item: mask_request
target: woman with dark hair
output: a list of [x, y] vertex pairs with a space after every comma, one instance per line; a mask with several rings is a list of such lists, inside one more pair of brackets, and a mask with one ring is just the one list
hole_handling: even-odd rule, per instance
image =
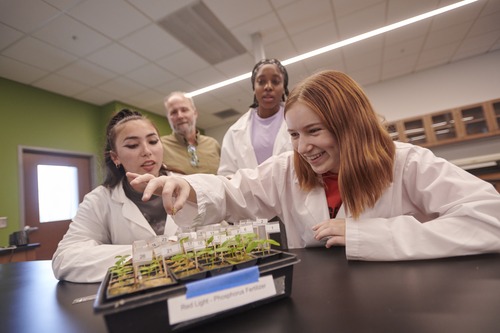
[[495, 252], [500, 252], [500, 195], [491, 185], [449, 162], [434, 155], [430, 150], [407, 143], [393, 142], [360, 86], [345, 74], [334, 71], [324, 71], [309, 77], [293, 89], [285, 105], [285, 117], [294, 150], [271, 158], [254, 169], [241, 169], [230, 179], [220, 176], [191, 175], [185, 178], [127, 174], [133, 187], [144, 191], [143, 199], [148, 200], [154, 192], [162, 195], [166, 212], [177, 210], [175, 221], [191, 221], [197, 215], [197, 223], [211, 224], [223, 219], [231, 222], [255, 217], [268, 218], [277, 215], [285, 223], [289, 248], [316, 246], [345, 246], [347, 259], [364, 260], [402, 260], [425, 259]]
[[174, 235], [178, 227], [162, 208], [161, 198], [155, 198], [146, 203], [141, 200], [142, 194], [133, 190], [125, 176], [126, 172], [156, 176], [167, 175], [167, 171], [163, 162], [163, 150], [158, 131], [152, 122], [137, 112], [124, 109], [114, 115], [108, 124], [106, 132], [106, 144], [104, 155], [106, 174], [103, 184], [86, 195], [53, 257], [53, 270], [56, 278], [76, 282], [97, 282], [103, 279], [108, 268], [114, 264], [117, 255], [131, 255], [133, 241], [147, 239], [157, 235]]
[[217, 175], [232, 176], [239, 168], [253, 168], [260, 164], [272, 155], [277, 155], [286, 151], [292, 150], [291, 144], [284, 119], [284, 109], [283, 105], [288, 95], [288, 74], [284, 66], [276, 59], [263, 59], [254, 66], [251, 77], [252, 90], [254, 91], [253, 103], [248, 112], [243, 115], [229, 128], [224, 137], [221, 148], [221, 157]]

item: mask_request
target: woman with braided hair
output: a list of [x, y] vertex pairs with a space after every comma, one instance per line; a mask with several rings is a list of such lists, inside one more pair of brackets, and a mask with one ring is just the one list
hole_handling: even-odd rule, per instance
[[163, 149], [157, 129], [151, 121], [135, 111], [123, 109], [112, 117], [108, 124], [104, 157], [106, 175], [103, 184], [86, 195], [53, 257], [53, 270], [56, 278], [76, 282], [97, 282], [103, 279], [108, 268], [114, 264], [116, 256], [131, 255], [133, 241], [151, 238], [156, 235], [174, 235], [178, 228], [162, 208], [162, 199], [158, 197], [147, 202], [141, 200], [142, 195], [133, 189], [125, 176], [126, 172], [133, 172], [139, 174], [149, 174], [156, 177], [169, 174], [163, 162]]

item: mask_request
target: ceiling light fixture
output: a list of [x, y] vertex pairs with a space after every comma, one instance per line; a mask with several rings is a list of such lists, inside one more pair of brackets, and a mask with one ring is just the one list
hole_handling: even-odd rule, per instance
[[[292, 64], [302, 60], [352, 44], [396, 29], [421, 21], [470, 4], [479, 0], [466, 0], [418, 15], [414, 17], [397, 22], [359, 35], [347, 39], [291, 58], [281, 62], [284, 66]], [[251, 77], [251, 72], [249, 72], [230, 79], [188, 93], [188, 95], [192, 97], [214, 90]]]

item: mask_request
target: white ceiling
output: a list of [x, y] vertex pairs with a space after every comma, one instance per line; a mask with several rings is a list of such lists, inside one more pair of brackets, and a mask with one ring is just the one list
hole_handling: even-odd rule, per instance
[[[247, 49], [247, 53], [215, 65], [209, 64], [162, 29], [157, 23], [168, 14], [193, 1], [183, 0], [0, 0], [0, 76], [97, 105], [103, 105], [112, 101], [120, 101], [142, 109], [163, 115], [163, 97], [173, 90], [191, 91], [251, 71], [255, 63], [251, 35], [257, 32], [261, 34], [266, 57], [284, 60], [300, 54], [459, 1], [455, 0], [207, 0], [203, 1]], [[346, 72], [364, 86], [500, 49], [500, 0], [481, 0], [475, 3], [430, 19], [303, 61], [287, 66], [291, 87], [301, 79], [320, 69], [335, 69]], [[244, 114], [253, 99], [250, 81], [248, 80], [195, 97], [195, 102], [200, 113], [197, 126], [206, 129], [235, 121], [238, 116], [222, 120], [212, 114], [229, 108]]]

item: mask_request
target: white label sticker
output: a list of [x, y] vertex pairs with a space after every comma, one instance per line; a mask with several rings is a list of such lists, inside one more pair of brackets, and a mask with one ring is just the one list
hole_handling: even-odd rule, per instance
[[240, 226], [239, 233], [242, 234], [246, 234], [253, 233], [253, 226], [251, 225], [243, 225], [245, 226]]
[[187, 299], [185, 295], [173, 297], [168, 299], [168, 305], [169, 321], [171, 325], [209, 315], [247, 304], [276, 295], [276, 291], [272, 275], [268, 275], [261, 278], [256, 282], [201, 295]]
[[279, 222], [273, 222], [266, 224], [266, 232], [269, 233], [279, 233], [280, 231], [280, 227]]

